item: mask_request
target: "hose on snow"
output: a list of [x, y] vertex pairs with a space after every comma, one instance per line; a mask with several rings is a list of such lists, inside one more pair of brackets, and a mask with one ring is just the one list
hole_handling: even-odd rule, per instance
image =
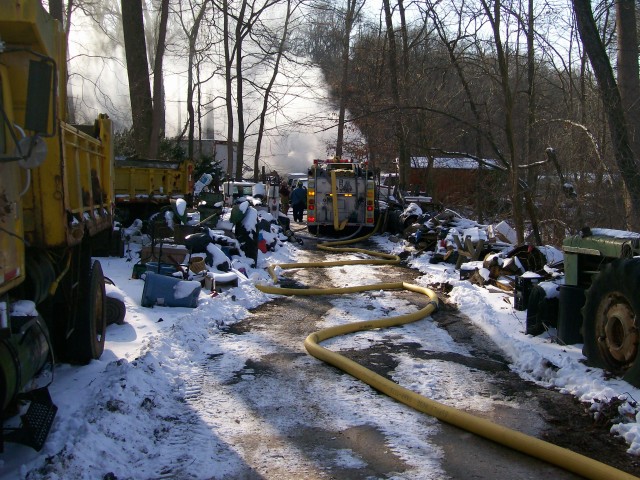
[[[329, 327], [310, 334], [305, 340], [304, 345], [309, 354], [336, 367], [369, 385], [373, 388], [418, 411], [497, 443], [554, 465], [592, 480], [616, 479], [621, 480], [639, 480], [635, 476], [575, 452], [435, 401], [403, 387], [349, 359], [338, 353], [322, 347], [320, 343], [328, 339], [357, 332], [399, 326], [425, 318], [437, 310], [438, 298], [436, 293], [427, 288], [404, 282], [393, 282], [338, 288], [309, 289], [287, 288], [265, 285], [256, 286], [265, 293], [283, 295], [324, 295], [347, 294], [366, 291], [403, 289], [427, 296], [429, 300], [427, 306], [413, 313]], [[267, 268], [275, 284], [278, 280], [275, 269], [312, 268], [362, 264], [394, 264], [400, 261], [399, 256], [356, 248], [345, 248], [340, 246], [364, 240], [375, 233], [378, 226], [365, 237], [319, 244], [318, 248], [331, 252], [363, 253], [378, 258], [340, 261], [299, 263], [273, 265]]]

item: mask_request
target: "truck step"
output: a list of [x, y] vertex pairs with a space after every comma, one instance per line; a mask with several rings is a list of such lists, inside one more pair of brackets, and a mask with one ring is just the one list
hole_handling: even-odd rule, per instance
[[4, 441], [23, 444], [32, 448], [39, 452], [42, 448], [51, 428], [54, 419], [58, 409], [53, 403], [47, 387], [33, 390], [20, 396], [20, 400], [25, 400], [30, 402], [27, 412], [21, 416], [21, 425], [16, 428], [3, 428], [2, 434]]

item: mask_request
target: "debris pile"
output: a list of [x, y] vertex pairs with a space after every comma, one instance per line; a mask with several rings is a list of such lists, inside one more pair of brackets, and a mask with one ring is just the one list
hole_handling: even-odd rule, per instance
[[[181, 212], [179, 217], [172, 208], [152, 216], [147, 222], [137, 219], [128, 227], [120, 229], [126, 253], [131, 261], [138, 257], [133, 267], [132, 278], [146, 279], [148, 272], [174, 277], [185, 282], [198, 282], [215, 295], [226, 287], [238, 285], [238, 280], [246, 279], [246, 272], [258, 264], [258, 252], [276, 251], [285, 242], [295, 240], [290, 232], [270, 213], [258, 203], [239, 201], [230, 208], [222, 208], [213, 226], [210, 218], [205, 218], [207, 223], [200, 220], [201, 212]], [[155, 300], [145, 302], [151, 305]]]
[[463, 217], [451, 210], [438, 208], [428, 203], [426, 210], [417, 203], [411, 202], [395, 217], [401, 221], [394, 221], [394, 226], [402, 225], [402, 236], [415, 246], [417, 252], [431, 254], [430, 263], [451, 263], [460, 271], [460, 278], [481, 286], [492, 287], [513, 293], [522, 283], [527, 285], [557, 278], [562, 275], [563, 264], [562, 252], [551, 246], [517, 245], [515, 231], [505, 222], [489, 225], [484, 225]]

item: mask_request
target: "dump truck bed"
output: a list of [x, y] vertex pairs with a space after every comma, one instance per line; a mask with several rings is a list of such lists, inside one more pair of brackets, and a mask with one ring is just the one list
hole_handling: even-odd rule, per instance
[[194, 181], [193, 176], [193, 162], [187, 160], [179, 162], [139, 159], [117, 159], [115, 165], [115, 199], [117, 203], [169, 203], [172, 198], [183, 198], [193, 194]]
[[[24, 228], [25, 238], [30, 246], [41, 248], [50, 248], [74, 246], [81, 241], [86, 232], [91, 236], [108, 229], [112, 228], [113, 176], [111, 129], [111, 121], [103, 115], [96, 123], [95, 136], [91, 136], [68, 124], [60, 123], [60, 136], [46, 139], [48, 154], [44, 163], [39, 167], [31, 171], [31, 186], [23, 196]], [[23, 171], [23, 181], [26, 186], [28, 173]]]

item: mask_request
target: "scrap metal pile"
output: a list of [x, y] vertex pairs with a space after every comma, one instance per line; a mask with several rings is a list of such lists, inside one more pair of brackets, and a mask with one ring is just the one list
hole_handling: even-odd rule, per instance
[[[214, 226], [208, 217], [201, 221], [198, 212], [188, 212], [185, 205], [179, 201], [145, 221], [137, 219], [129, 227], [122, 229], [122, 239], [130, 259], [138, 258], [133, 267], [132, 278], [145, 279], [145, 291], [150, 290], [147, 285], [151, 276], [155, 285], [168, 282], [155, 276], [156, 274], [181, 280], [181, 285], [174, 282], [169, 286], [193, 286], [191, 300], [185, 303], [186, 294], [174, 300], [167, 293], [169, 287], [153, 288], [153, 295], [143, 295], [142, 306], [164, 305], [169, 306], [186, 306], [195, 307], [197, 303], [196, 283], [215, 295], [225, 287], [237, 285], [239, 280], [245, 279], [248, 271], [257, 266], [258, 252], [274, 251], [288, 241], [297, 240], [271, 213], [248, 201], [240, 200], [231, 208], [221, 207]], [[132, 248], [132, 244], [139, 246]]]
[[402, 237], [414, 245], [417, 252], [431, 255], [430, 263], [452, 263], [460, 272], [460, 277], [482, 286], [491, 286], [506, 291], [515, 291], [520, 277], [535, 278], [541, 280], [555, 278], [562, 274], [563, 265], [562, 252], [556, 248], [547, 246], [517, 245], [515, 233], [506, 222], [485, 225], [471, 220], [431, 202], [428, 197], [418, 197], [415, 202], [409, 202], [403, 210], [390, 210], [387, 230]]

